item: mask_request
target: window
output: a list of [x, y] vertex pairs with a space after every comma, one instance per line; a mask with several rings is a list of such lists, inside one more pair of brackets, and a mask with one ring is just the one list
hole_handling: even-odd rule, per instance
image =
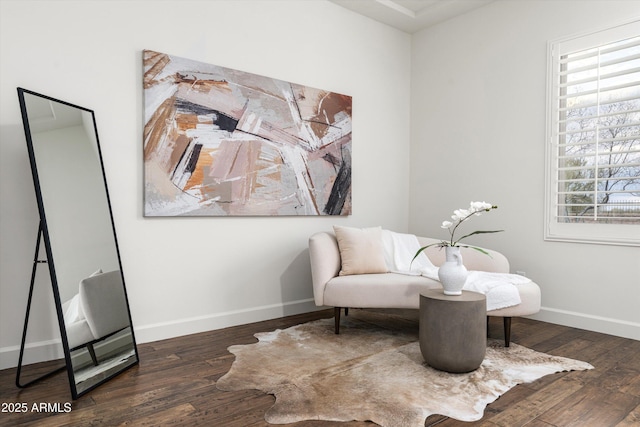
[[545, 206], [545, 239], [584, 242], [618, 244], [640, 246], [640, 20], [602, 31], [551, 42], [549, 47], [547, 160], [547, 194]]

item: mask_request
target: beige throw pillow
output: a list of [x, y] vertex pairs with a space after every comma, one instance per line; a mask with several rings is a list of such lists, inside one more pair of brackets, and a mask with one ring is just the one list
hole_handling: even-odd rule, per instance
[[341, 268], [340, 275], [366, 274], [369, 273], [387, 273], [387, 268], [382, 241], [382, 227], [360, 228], [333, 226], [337, 240], [341, 257]]

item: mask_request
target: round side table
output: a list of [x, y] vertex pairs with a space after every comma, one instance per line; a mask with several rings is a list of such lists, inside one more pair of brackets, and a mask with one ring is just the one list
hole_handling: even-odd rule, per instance
[[486, 297], [482, 294], [463, 290], [461, 296], [445, 296], [442, 290], [428, 290], [420, 294], [419, 342], [421, 351], [425, 361], [428, 365], [436, 369], [453, 373], [461, 373], [473, 371], [479, 367], [484, 359], [486, 351], [486, 336], [487, 332], [486, 311]]

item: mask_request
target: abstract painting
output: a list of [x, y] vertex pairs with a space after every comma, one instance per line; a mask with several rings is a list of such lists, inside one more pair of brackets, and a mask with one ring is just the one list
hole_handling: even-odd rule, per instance
[[144, 142], [145, 216], [288, 216], [311, 215], [350, 215], [352, 206], [351, 189], [351, 146], [352, 100], [350, 96], [157, 52], [146, 49], [143, 53], [144, 67]]

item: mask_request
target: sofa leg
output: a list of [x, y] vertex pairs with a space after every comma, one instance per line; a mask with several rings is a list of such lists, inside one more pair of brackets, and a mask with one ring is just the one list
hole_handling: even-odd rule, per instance
[[339, 334], [340, 324], [341, 307], [335, 307], [334, 310], [335, 330], [335, 334]]
[[512, 317], [504, 317], [503, 319], [504, 325], [504, 329], [505, 347], [509, 347], [510, 345], [511, 324]]
[[87, 345], [87, 349], [93, 362], [94, 366], [98, 366], [99, 364], [97, 360], [97, 359], [93, 345], [94, 344], [88, 343]]

